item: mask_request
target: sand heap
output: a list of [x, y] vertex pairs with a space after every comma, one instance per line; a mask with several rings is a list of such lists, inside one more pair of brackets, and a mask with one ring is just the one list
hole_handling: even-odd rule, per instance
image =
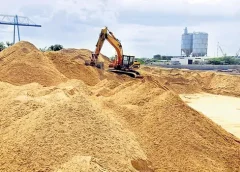
[[17, 85], [27, 84], [29, 83], [36, 82], [46, 86], [55, 85], [67, 80], [66, 77], [59, 72], [54, 66], [52, 62], [41, 52], [33, 45], [27, 42], [22, 41], [6, 49], [0, 53], [0, 81], [8, 82]]
[[217, 72], [209, 71], [196, 71], [176, 69], [166, 69], [154, 67], [143, 67], [141, 70], [142, 73], [153, 76], [159, 81], [166, 86], [175, 92], [180, 94], [187, 93], [207, 92], [217, 94], [229, 95], [234, 96], [240, 96], [240, 76], [238, 75], [233, 75], [225, 74]]
[[[88, 50], [84, 49], [79, 49], [81, 50], [75, 49], [66, 49], [56, 52], [48, 52], [44, 53], [54, 64], [57, 70], [58, 70], [68, 78], [71, 79], [78, 79], [83, 81], [87, 84], [92, 86], [96, 84], [102, 79], [106, 78], [106, 76], [104, 76], [104, 71], [99, 70], [99, 69], [86, 66], [85, 65], [85, 60], [89, 60], [92, 52]], [[108, 66], [109, 60], [104, 56], [100, 54], [98, 58], [105, 62], [105, 68]]]
[[212, 74], [212, 77], [206, 89], [213, 93], [217, 94], [230, 95], [236, 96], [240, 96], [240, 77], [239, 75], [235, 76], [226, 74]]
[[[37, 84], [32, 84], [22, 87], [0, 84], [0, 89], [5, 91], [0, 91], [1, 100], [4, 104], [0, 108], [1, 115], [0, 148], [0, 171], [82, 171], [135, 171], [131, 161], [138, 163], [139, 159], [147, 164], [146, 156], [133, 133], [123, 127], [121, 123], [116, 120], [113, 115], [102, 110], [89, 96], [92, 94], [83, 82], [73, 80], [61, 85], [54, 87], [45, 88]], [[7, 92], [10, 93], [7, 97], [2, 95]], [[7, 109], [16, 109], [9, 111]]]
[[148, 158], [153, 164], [155, 171], [239, 171], [240, 163], [238, 152], [240, 148], [240, 143], [237, 138], [228, 133], [203, 115], [190, 108], [173, 92], [163, 87], [154, 78], [148, 77], [141, 83], [137, 83], [129, 82], [125, 88], [120, 90], [116, 86], [115, 90], [118, 90], [113, 96], [108, 96], [104, 98], [103, 107], [110, 111], [114, 112], [116, 118], [123, 123], [124, 126], [135, 133], [139, 141], [141, 146], [146, 153]]
[[[161, 75], [153, 69], [145, 69], [145, 79], [132, 79], [128, 77], [119, 76], [87, 67], [89, 70], [82, 69], [83, 60], [85, 56], [75, 50], [58, 52], [37, 53], [41, 54], [40, 62], [47, 61], [46, 70], [55, 71], [63, 78], [64, 82], [60, 84], [44, 88], [41, 81], [32, 76], [33, 80], [27, 80], [30, 74], [25, 75], [24, 82], [16, 80], [5, 80], [19, 86], [15, 86], [5, 82], [0, 82], [0, 99], [1, 103], [0, 110], [0, 171], [55, 171], [59, 172], [70, 171], [137, 171], [141, 172], [180, 171], [238, 171], [240, 167], [240, 141], [207, 118], [189, 107], [180, 99], [176, 92], [186, 91], [193, 86], [192, 81], [196, 86], [208, 81], [199, 81], [197, 73], [195, 78], [188, 73], [176, 74], [174, 70], [168, 75], [170, 71], [161, 71]], [[1, 64], [3, 69], [11, 69], [7, 65], [13, 65], [17, 57], [3, 55], [12, 49], [6, 49], [1, 55]], [[22, 47], [20, 43], [10, 48], [16, 48], [15, 52], [21, 52]], [[202, 91], [202, 86], [191, 90]], [[29, 57], [27, 52], [21, 59]], [[188, 84], [182, 85], [183, 78]], [[28, 64], [29, 60], [20, 62]], [[32, 81], [37, 83], [24, 84]], [[22, 67], [16, 69], [22, 71]], [[76, 53], [81, 55], [76, 57]], [[77, 73], [78, 69], [82, 72]]]
[[[89, 85], [93, 85], [97, 84], [100, 80], [105, 78], [104, 72], [95, 68], [89, 67], [84, 65], [85, 61], [90, 59], [91, 55], [91, 51], [84, 49], [64, 49], [60, 51], [56, 52], [46, 52], [44, 53], [38, 50], [35, 46], [28, 42], [22, 41], [6, 49], [0, 53], [0, 81], [8, 82], [16, 85], [20, 85], [34, 82], [39, 83], [45, 86], [50, 86], [55, 85], [68, 80], [69, 79], [79, 79], [83, 81]], [[99, 59], [105, 63], [105, 67], [107, 67], [109, 63], [108, 58], [100, 54]]]

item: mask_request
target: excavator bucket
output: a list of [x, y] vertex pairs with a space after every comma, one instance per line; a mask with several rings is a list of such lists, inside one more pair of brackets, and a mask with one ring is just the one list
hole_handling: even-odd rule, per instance
[[104, 62], [97, 62], [96, 67], [100, 69], [104, 69]]
[[85, 65], [88, 66], [92, 66], [96, 67], [100, 69], [104, 69], [104, 62], [100, 62], [94, 63], [90, 61], [85, 61]]
[[91, 62], [90, 60], [86, 60], [85, 63], [86, 66], [89, 66]]
[[86, 60], [85, 63], [86, 66], [92, 66], [96, 67], [100, 69], [104, 69], [104, 62], [100, 62], [96, 59], [98, 59], [98, 56], [96, 54], [92, 53], [92, 56], [90, 60]]

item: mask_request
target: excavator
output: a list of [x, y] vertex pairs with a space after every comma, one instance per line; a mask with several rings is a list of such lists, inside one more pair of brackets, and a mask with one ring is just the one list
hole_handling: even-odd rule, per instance
[[103, 62], [99, 62], [98, 59], [98, 57], [99, 55], [105, 40], [106, 40], [113, 46], [116, 51], [116, 55], [114, 60], [110, 63], [108, 67], [109, 67], [108, 71], [113, 72], [119, 74], [125, 74], [131, 77], [136, 78], [143, 78], [138, 71], [137, 71], [133, 69], [139, 66], [140, 66], [136, 60], [135, 61], [135, 56], [128, 55], [124, 55], [123, 53], [123, 49], [121, 43], [114, 35], [111, 31], [109, 31], [107, 27], [104, 27], [101, 31], [99, 38], [97, 42], [95, 51], [92, 55], [90, 62], [89, 61], [85, 61], [85, 65], [95, 66], [96, 67], [102, 69], [104, 68], [104, 66]]

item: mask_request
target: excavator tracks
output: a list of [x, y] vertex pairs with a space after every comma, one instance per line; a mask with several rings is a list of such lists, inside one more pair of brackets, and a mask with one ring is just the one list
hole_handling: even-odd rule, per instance
[[132, 70], [125, 71], [123, 70], [110, 69], [107, 71], [119, 74], [124, 74], [134, 78], [143, 78], [143, 76], [141, 76], [139, 72]]

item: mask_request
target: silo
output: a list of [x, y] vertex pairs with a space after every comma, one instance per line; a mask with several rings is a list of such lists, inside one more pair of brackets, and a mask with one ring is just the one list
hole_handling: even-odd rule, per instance
[[188, 57], [192, 52], [193, 36], [193, 34], [192, 33], [188, 33], [187, 28], [184, 29], [184, 34], [182, 34], [181, 48], [181, 52], [185, 52], [183, 53]]
[[193, 35], [193, 45], [192, 56], [197, 57], [201, 56], [205, 56], [207, 55], [208, 45], [208, 34], [203, 32], [194, 32]]

